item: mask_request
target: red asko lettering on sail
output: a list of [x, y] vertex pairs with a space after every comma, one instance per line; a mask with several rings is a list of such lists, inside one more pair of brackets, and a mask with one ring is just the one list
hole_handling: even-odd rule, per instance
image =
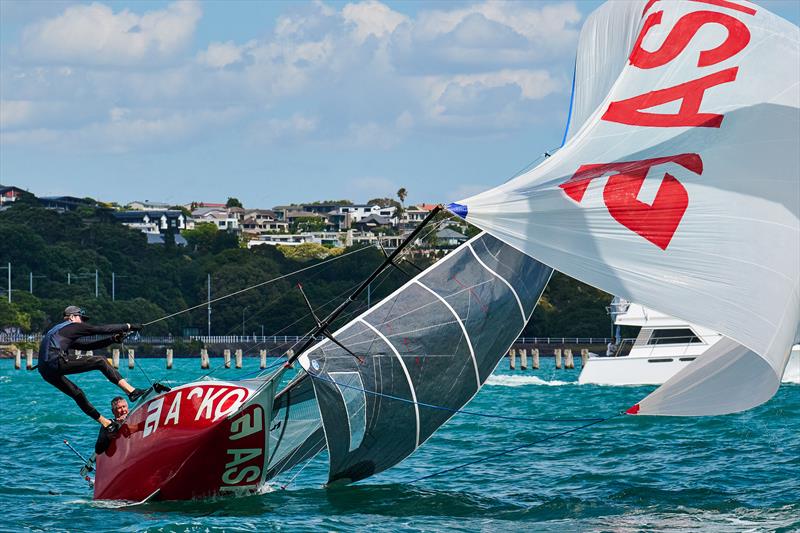
[[[704, 127], [719, 128], [724, 118], [722, 114], [699, 112], [706, 91], [714, 87], [735, 81], [739, 67], [733, 66], [671, 87], [655, 90], [626, 99], [612, 102], [601, 118], [607, 121], [631, 125], [653, 127]], [[651, 69], [667, 65], [683, 52], [700, 29], [707, 24], [719, 24], [727, 30], [727, 38], [714, 48], [700, 51], [697, 62], [697, 68], [713, 66], [738, 54], [749, 44], [751, 35], [745, 23], [732, 15], [716, 11], [700, 10], [685, 15], [676, 22], [659, 48], [653, 52], [644, 49], [642, 44], [649, 31], [662, 22], [663, 11], [652, 12], [645, 21], [629, 58], [630, 65], [642, 69]], [[728, 0], [693, 0], [698, 3], [703, 3], [730, 9], [737, 12], [754, 15], [756, 10]], [[679, 100], [681, 104], [678, 112], [674, 114], [647, 112], [642, 110]], [[644, 15], [657, 0], [651, 0], [645, 7]]]
[[703, 167], [701, 157], [693, 152], [677, 155], [636, 161], [581, 165], [571, 178], [559, 186], [572, 199], [577, 203], [581, 202], [591, 180], [611, 173], [603, 189], [603, 199], [611, 217], [627, 228], [664, 250], [668, 247], [679, 225], [688, 206], [688, 194], [685, 188], [674, 176], [665, 172], [661, 183], [652, 204], [643, 203], [637, 197], [651, 168], [666, 163], [675, 163], [698, 175], [702, 175]]

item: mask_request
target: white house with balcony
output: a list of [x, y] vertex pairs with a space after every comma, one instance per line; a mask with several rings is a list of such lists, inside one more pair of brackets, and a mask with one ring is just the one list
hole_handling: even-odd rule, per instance
[[238, 232], [240, 229], [240, 221], [242, 217], [239, 208], [200, 207], [192, 211], [192, 216], [196, 223], [211, 223], [215, 225], [219, 231], [231, 231]]
[[146, 211], [116, 211], [112, 215], [116, 221], [124, 225], [142, 232], [149, 235], [158, 235], [168, 233], [179, 234], [182, 230], [187, 229], [187, 219], [183, 212], [175, 210], [165, 210], [161, 211], [150, 210]]

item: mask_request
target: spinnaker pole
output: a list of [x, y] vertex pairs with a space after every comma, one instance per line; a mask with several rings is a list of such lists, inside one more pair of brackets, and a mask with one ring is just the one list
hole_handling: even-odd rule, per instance
[[387, 256], [383, 263], [343, 302], [323, 320], [319, 323], [315, 329], [310, 333], [310, 337], [296, 353], [287, 361], [286, 365], [289, 366], [313, 344], [316, 342], [315, 336], [325, 331], [330, 325], [348, 306], [352, 304], [359, 295], [382, 273], [384, 269], [393, 264], [395, 259], [407, 245], [411, 243], [428, 223], [443, 209], [443, 205], [436, 205], [428, 214], [425, 218], [391, 254]]

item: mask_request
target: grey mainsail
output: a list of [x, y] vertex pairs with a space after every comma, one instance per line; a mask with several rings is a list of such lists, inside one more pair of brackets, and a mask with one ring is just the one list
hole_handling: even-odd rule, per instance
[[[294, 387], [306, 387], [313, 383], [330, 458], [329, 481], [356, 481], [390, 468], [409, 455], [474, 396], [525, 326], [553, 270], [485, 233], [472, 239], [408, 282], [383, 301], [336, 332], [334, 336], [347, 350], [325, 339], [298, 358], [311, 379], [298, 380]], [[296, 454], [307, 458], [319, 435], [308, 426], [306, 439], [292, 447]]]

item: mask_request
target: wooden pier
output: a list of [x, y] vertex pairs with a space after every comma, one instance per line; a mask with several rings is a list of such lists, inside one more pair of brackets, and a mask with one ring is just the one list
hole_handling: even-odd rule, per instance
[[[576, 369], [577, 354], [581, 354], [578, 369], [585, 367], [590, 353], [604, 353], [608, 339], [597, 338], [520, 338], [507, 352], [510, 370], [532, 371], [541, 369], [541, 358], [553, 358], [555, 369]], [[200, 369], [211, 370], [211, 357], [222, 357], [221, 367], [231, 368], [232, 362], [237, 370], [248, 366], [246, 359], [258, 359], [258, 369], [267, 369], [269, 359], [292, 354], [292, 349], [284, 354], [287, 344], [300, 338], [275, 338], [275, 350], [263, 346], [244, 348], [235, 344], [236, 338], [231, 338], [229, 344], [212, 344], [190, 354], [181, 353], [175, 354], [175, 350], [170, 344], [154, 346], [156, 354], [149, 351], [139, 356], [149, 359], [154, 358], [164, 359], [165, 368], [169, 370], [173, 368], [175, 358], [199, 358]], [[137, 351], [135, 347], [123, 346], [125, 353], [119, 348], [101, 352], [116, 369], [120, 368], [120, 357], [127, 355], [128, 369], [135, 369]], [[13, 357], [15, 369], [22, 369], [23, 361], [27, 370], [34, 369], [34, 349], [28, 348], [21, 349], [13, 347], [5, 353]]]

